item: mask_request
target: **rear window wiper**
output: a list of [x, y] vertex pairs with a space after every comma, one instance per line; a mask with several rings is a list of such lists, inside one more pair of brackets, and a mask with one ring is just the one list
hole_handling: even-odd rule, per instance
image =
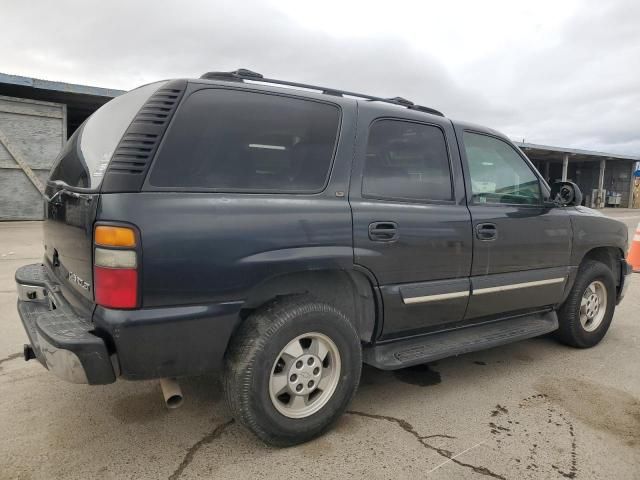
[[46, 184], [60, 188], [55, 194], [50, 197], [44, 194], [45, 199], [50, 203], [54, 202], [59, 197], [63, 195], [67, 195], [76, 198], [81, 198], [88, 194], [96, 193], [95, 191], [88, 188], [78, 187], [73, 187], [69, 185], [65, 182], [60, 180], [48, 180]]

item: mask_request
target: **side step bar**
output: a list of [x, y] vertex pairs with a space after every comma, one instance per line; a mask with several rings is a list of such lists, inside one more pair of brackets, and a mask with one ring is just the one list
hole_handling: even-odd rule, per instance
[[365, 349], [363, 353], [365, 363], [383, 370], [392, 370], [429, 362], [449, 357], [490, 348], [542, 335], [558, 329], [558, 320], [555, 312], [549, 312], [511, 318], [449, 331], [435, 333], [409, 339], [376, 345]]

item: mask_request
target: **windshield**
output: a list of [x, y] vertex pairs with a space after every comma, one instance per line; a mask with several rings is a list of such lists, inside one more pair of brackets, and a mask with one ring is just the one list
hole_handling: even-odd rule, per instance
[[126, 130], [131, 123], [135, 115], [154, 92], [167, 82], [162, 81], [140, 87], [115, 98], [104, 105], [89, 117], [73, 136], [69, 140], [51, 171], [50, 180], [60, 180], [73, 187], [96, 189], [100, 184], [115, 150]]

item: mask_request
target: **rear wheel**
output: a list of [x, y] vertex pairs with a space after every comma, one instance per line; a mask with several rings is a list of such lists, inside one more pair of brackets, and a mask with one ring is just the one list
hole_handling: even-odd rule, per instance
[[344, 314], [331, 305], [306, 296], [277, 300], [251, 315], [241, 326], [233, 339], [225, 359], [224, 385], [227, 402], [235, 418], [268, 444], [280, 446], [289, 446], [307, 441], [323, 433], [343, 413], [356, 390], [359, 382], [362, 361], [360, 341], [354, 327]]
[[586, 348], [594, 346], [600, 342], [605, 335], [611, 323], [615, 307], [616, 292], [613, 274], [604, 263], [588, 260], [581, 265], [574, 285], [567, 299], [559, 311], [559, 317], [560, 327], [558, 331], [558, 337], [563, 343], [580, 348]]
[[305, 418], [320, 410], [330, 399], [334, 393], [340, 378], [341, 368], [341, 357], [335, 343], [326, 335], [316, 332], [310, 332], [298, 336], [289, 342], [277, 356], [272, 368], [269, 381], [269, 393], [273, 406], [283, 415], [290, 418]]

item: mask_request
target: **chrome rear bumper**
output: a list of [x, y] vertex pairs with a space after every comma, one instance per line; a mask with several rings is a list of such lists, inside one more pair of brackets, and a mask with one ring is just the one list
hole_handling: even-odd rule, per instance
[[54, 282], [47, 274], [46, 267], [40, 264], [22, 266], [15, 274], [18, 293], [18, 311], [36, 357], [46, 368], [59, 377], [73, 383], [105, 384], [115, 382], [116, 376], [109, 352], [103, 339], [93, 333], [93, 326], [90, 320], [77, 316], [59, 292]]

